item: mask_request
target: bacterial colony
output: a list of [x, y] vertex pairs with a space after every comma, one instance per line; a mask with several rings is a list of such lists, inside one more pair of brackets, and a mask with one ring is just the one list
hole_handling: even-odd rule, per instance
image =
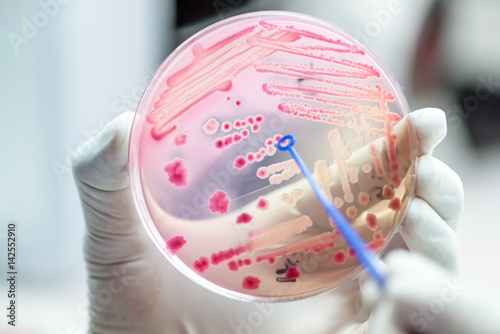
[[357, 273], [360, 269], [353, 250], [347, 246], [318, 202], [295, 162], [286, 154], [277, 150], [276, 144], [283, 135], [292, 134], [297, 138], [296, 148], [331, 201], [346, 216], [372, 249], [380, 251], [396, 230], [410, 195], [414, 165], [412, 134], [398, 93], [372, 57], [350, 39], [322, 26], [318, 27], [307, 20], [277, 16], [236, 20], [229, 24], [216, 26], [182, 48], [160, 73], [147, 101], [141, 102], [144, 115], [138, 142], [139, 176], [150, 228], [167, 257], [188, 276], [216, 291], [259, 299], [295, 299], [325, 291]]

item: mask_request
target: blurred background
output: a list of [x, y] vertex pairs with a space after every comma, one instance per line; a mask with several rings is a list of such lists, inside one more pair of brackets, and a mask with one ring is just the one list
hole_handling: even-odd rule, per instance
[[[412, 109], [430, 106], [442, 108], [448, 116], [448, 136], [435, 151], [435, 155], [455, 170], [463, 180], [466, 198], [465, 210], [458, 232], [461, 249], [462, 277], [477, 284], [499, 296], [500, 272], [495, 264], [500, 250], [500, 221], [494, 210], [498, 205], [500, 149], [500, 1], [492, 0], [415, 1], [405, 0], [301, 0], [219, 0], [137, 1], [53, 0], [23, 1], [1, 0], [0, 5], [0, 268], [0, 310], [7, 306], [6, 265], [6, 234], [9, 221], [17, 224], [18, 262], [18, 325], [13, 332], [32, 333], [85, 333], [87, 323], [85, 272], [82, 252], [83, 218], [70, 167], [70, 156], [80, 144], [100, 131], [112, 119], [123, 111], [135, 109], [145, 87], [159, 65], [177, 45], [202, 28], [218, 20], [249, 11], [274, 9], [296, 11], [322, 18], [350, 33], [372, 50], [392, 72], [403, 88]], [[0, 314], [0, 333], [10, 333], [3, 310]]]

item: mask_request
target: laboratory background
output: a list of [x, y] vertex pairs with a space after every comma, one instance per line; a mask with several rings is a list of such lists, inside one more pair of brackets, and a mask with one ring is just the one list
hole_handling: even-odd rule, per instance
[[[500, 298], [498, 256], [500, 252], [500, 194], [500, 0], [413, 1], [409, 0], [214, 0], [142, 1], [50, 0], [28, 1], [0, 0], [0, 311], [0, 333], [85, 333], [88, 322], [85, 267], [82, 248], [84, 225], [81, 207], [71, 171], [70, 157], [80, 144], [101, 131], [109, 121], [124, 111], [135, 109], [147, 84], [160, 64], [176, 46], [207, 25], [230, 16], [254, 10], [290, 10], [316, 16], [345, 30], [367, 46], [390, 70], [402, 87], [411, 108], [438, 107], [447, 113], [448, 135], [433, 154], [454, 169], [462, 179], [465, 191], [465, 210], [457, 231], [461, 256], [461, 278], [483, 287], [492, 298]], [[16, 226], [17, 315], [16, 327], [8, 326], [6, 319], [7, 295], [7, 239], [9, 223]]]

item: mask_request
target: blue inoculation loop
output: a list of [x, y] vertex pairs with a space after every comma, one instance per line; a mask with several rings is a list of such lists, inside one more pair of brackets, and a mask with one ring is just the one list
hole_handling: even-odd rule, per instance
[[351, 226], [349, 222], [332, 204], [328, 199], [326, 195], [314, 179], [304, 163], [293, 147], [295, 143], [295, 137], [291, 135], [286, 135], [280, 139], [277, 145], [278, 149], [282, 151], [288, 151], [294, 159], [311, 186], [313, 190], [330, 217], [333, 221], [343, 237], [351, 247], [355, 250], [357, 259], [363, 266], [367, 268], [369, 274], [376, 282], [380, 288], [384, 288], [385, 279], [387, 270], [384, 263], [377, 258], [373, 251], [371, 251], [356, 231]]

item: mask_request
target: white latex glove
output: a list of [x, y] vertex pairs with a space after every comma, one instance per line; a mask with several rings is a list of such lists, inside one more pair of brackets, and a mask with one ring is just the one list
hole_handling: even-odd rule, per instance
[[[142, 225], [134, 206], [129, 180], [127, 161], [128, 139], [134, 113], [129, 112], [118, 116], [100, 133], [81, 146], [73, 156], [73, 172], [81, 199], [87, 228], [85, 239], [85, 257], [87, 264], [91, 320], [90, 331], [94, 333], [227, 333], [364, 333], [369, 311], [362, 304], [358, 280], [354, 280], [333, 291], [303, 300], [278, 304], [260, 304], [236, 301], [213, 293], [199, 286], [182, 275], [166, 260], [150, 239]], [[446, 134], [446, 123], [443, 111], [435, 109], [424, 109], [411, 114], [417, 129], [420, 151], [419, 166], [417, 178], [416, 197], [412, 202], [401, 234], [411, 250], [428, 256], [444, 267], [455, 270], [458, 265], [457, 241], [453, 229], [462, 211], [463, 193], [460, 180], [448, 167], [429, 155]], [[394, 248], [396, 243], [389, 245]]]
[[481, 334], [500, 333], [500, 312], [497, 306], [498, 302], [493, 299], [488, 300], [484, 295], [475, 288], [458, 280], [454, 275], [419, 255], [412, 255], [405, 251], [394, 251], [387, 256], [388, 274], [385, 291], [381, 293], [372, 281], [367, 281], [362, 287], [366, 300], [377, 305], [371, 315], [367, 328], [368, 333], [396, 334], [409, 333], [445, 334], [451, 333], [458, 334]]

